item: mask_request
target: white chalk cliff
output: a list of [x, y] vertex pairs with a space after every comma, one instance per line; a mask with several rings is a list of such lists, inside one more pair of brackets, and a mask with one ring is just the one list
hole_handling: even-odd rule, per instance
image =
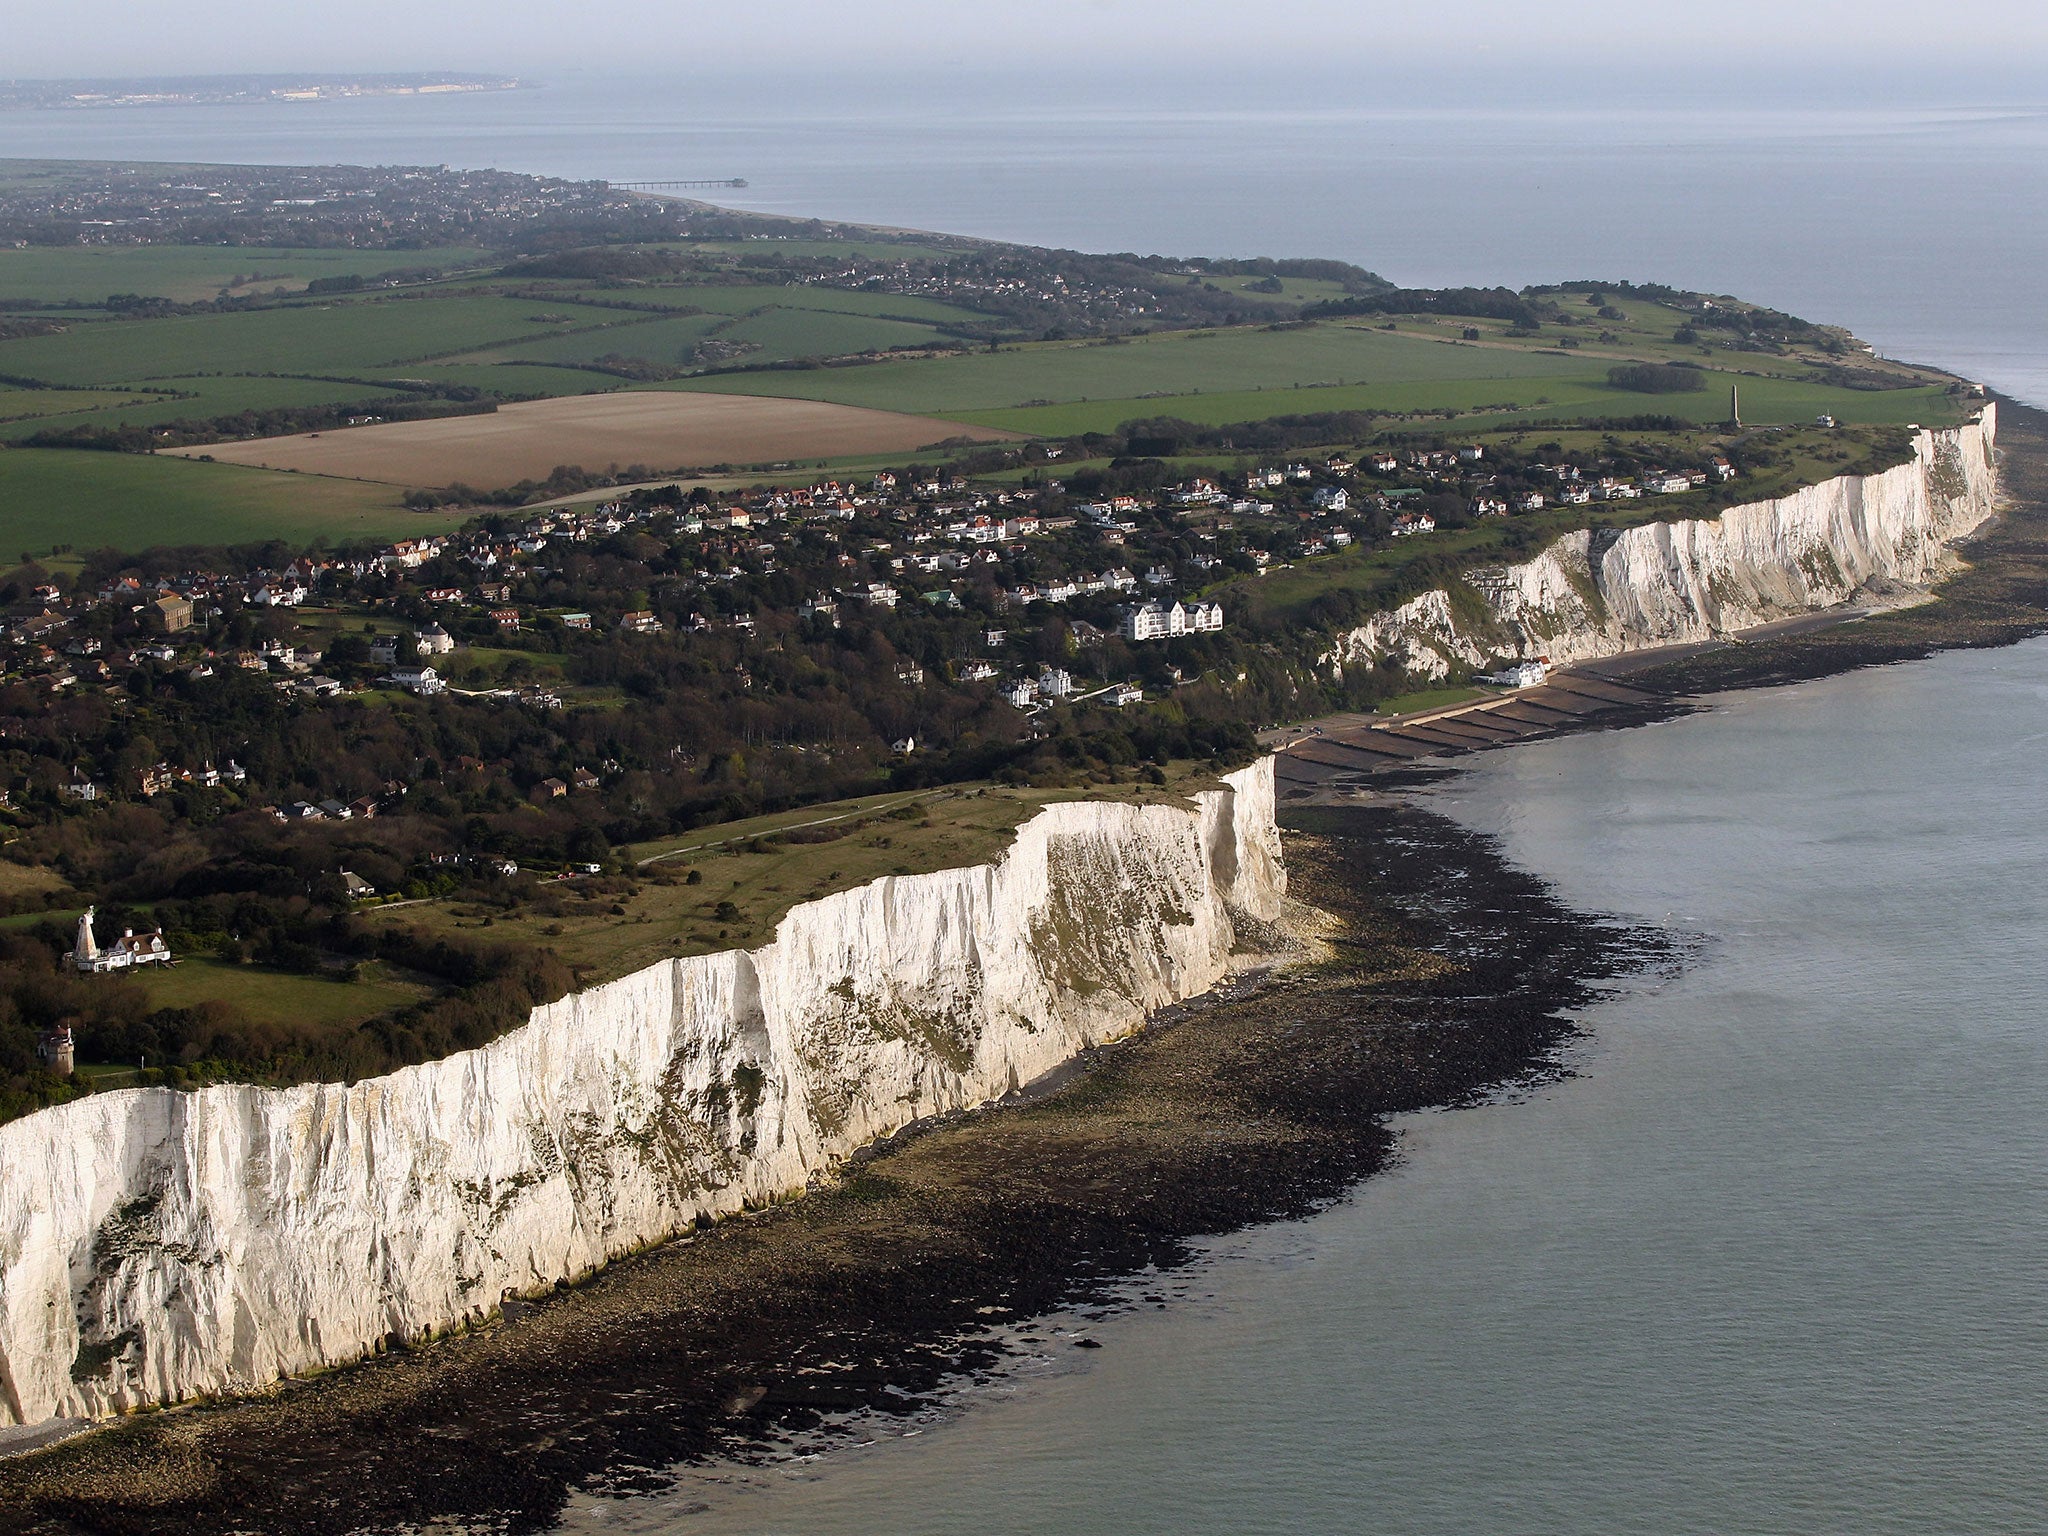
[[1990, 518], [1996, 506], [1995, 406], [1987, 404], [1972, 424], [1916, 432], [1911, 461], [1874, 475], [1837, 477], [1778, 498], [1726, 508], [1716, 517], [1644, 524], [1621, 531], [1580, 531], [1563, 536], [1528, 562], [1472, 573], [1465, 591], [1430, 590], [1342, 635], [1321, 661], [1332, 672], [1392, 657], [1418, 676], [1443, 677], [1456, 665], [1479, 666], [1494, 657], [1547, 657], [1556, 665], [1642, 648], [1711, 639], [1786, 616], [1839, 606], [1870, 586], [1920, 585], [1948, 573], [1957, 562], [1948, 544]]
[[1284, 885], [1269, 758], [1197, 796], [1195, 808], [1082, 802], [1043, 809], [991, 865], [881, 880], [792, 909], [763, 948], [668, 961], [536, 1010], [529, 1024], [486, 1047], [353, 1085], [122, 1090], [93, 1096], [0, 1126], [0, 1425], [92, 1415], [262, 1384], [488, 1315], [508, 1293], [542, 1289], [712, 1216], [797, 1192], [857, 1148], [918, 1118], [986, 1101], [1214, 986], [1279, 913]]
[[[1278, 917], [1284, 886], [1268, 758], [1183, 808], [1083, 802], [1044, 809], [992, 865], [880, 881], [793, 909], [763, 948], [666, 962], [537, 1010], [528, 1025], [487, 1047], [350, 1086], [112, 1091], [0, 1125], [0, 1425], [93, 1415], [265, 1383], [485, 1316], [509, 1293], [538, 1290], [717, 1215], [799, 1191], [859, 1147], [920, 1117], [986, 1101], [1219, 982], [1260, 925]], [[1995, 510], [1994, 411], [1973, 424], [1916, 434], [1912, 461], [1874, 476], [1842, 478], [1705, 518], [1565, 536], [1529, 562], [1477, 575], [1466, 591], [1431, 591], [1344, 635], [1322, 661], [1335, 670], [1391, 656], [1427, 676], [1497, 656], [1547, 656], [1558, 662], [1702, 638], [1846, 601], [1872, 584], [1928, 582], [1954, 564], [1948, 545]]]

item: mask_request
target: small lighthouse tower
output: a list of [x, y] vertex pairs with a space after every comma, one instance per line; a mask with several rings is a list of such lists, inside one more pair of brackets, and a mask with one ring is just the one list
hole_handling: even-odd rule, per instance
[[72, 1033], [68, 1025], [58, 1025], [41, 1036], [38, 1041], [38, 1057], [45, 1070], [59, 1077], [70, 1077], [75, 1070], [75, 1046]]
[[1731, 431], [1740, 429], [1742, 424], [1739, 409], [1739, 386], [1731, 382], [1730, 389], [1730, 407], [1727, 426]]
[[82, 914], [79, 920], [73, 956], [74, 966], [81, 972], [91, 972], [98, 969], [99, 948], [93, 930], [93, 922], [96, 909], [89, 906]]

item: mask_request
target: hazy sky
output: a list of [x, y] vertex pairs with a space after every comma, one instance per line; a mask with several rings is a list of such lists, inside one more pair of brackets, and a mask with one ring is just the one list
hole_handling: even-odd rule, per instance
[[1009, 66], [1055, 69], [1202, 65], [1204, 74], [1296, 62], [1370, 70], [1393, 63], [1453, 76], [1462, 68], [1577, 59], [1626, 65], [1640, 83], [1695, 76], [1702, 69], [1739, 63], [1790, 78], [1804, 71], [1968, 72], [1973, 69], [2033, 67], [2048, 59], [2048, 7], [2026, 0], [1604, 0], [1470, 0], [1434, 5], [1368, 0], [888, 0], [353, 0], [316, 6], [284, 0], [62, 0], [0, 0], [0, 75], [45, 76], [260, 70], [484, 69], [539, 75], [565, 67], [843, 66], [904, 71]]

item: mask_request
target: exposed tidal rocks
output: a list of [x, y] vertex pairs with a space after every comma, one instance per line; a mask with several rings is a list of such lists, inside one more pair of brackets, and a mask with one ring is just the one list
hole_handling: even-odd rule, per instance
[[127, 1090], [92, 1096], [0, 1127], [0, 1424], [86, 1417], [263, 1384], [490, 1317], [508, 1296], [533, 1294], [714, 1217], [797, 1193], [861, 1146], [921, 1118], [989, 1100], [1217, 984], [1279, 915], [1284, 884], [1269, 762], [1257, 763], [1185, 806], [1077, 803], [1043, 809], [994, 864], [883, 880], [792, 909], [765, 947], [664, 962], [540, 1009], [523, 1029], [480, 1049], [352, 1085]]
[[1136, 1037], [1083, 1054], [1066, 1086], [1037, 1101], [920, 1124], [820, 1193], [626, 1260], [500, 1324], [280, 1389], [270, 1397], [133, 1419], [25, 1462], [0, 1463], [0, 1534], [84, 1531], [305, 1536], [425, 1529], [544, 1531], [575, 1488], [621, 1493], [661, 1487], [679, 1462], [823, 1438], [871, 1438], [860, 1415], [910, 1413], [939, 1391], [999, 1364], [1012, 1326], [1140, 1270], [1184, 1260], [1191, 1237], [1310, 1211], [1385, 1164], [1393, 1148], [1387, 1113], [1460, 1101], [1553, 1067], [1573, 1010], [1611, 977], [1677, 959], [1667, 936], [1600, 922], [1566, 908], [1472, 834], [1420, 810], [1385, 807], [1290, 812], [1289, 881], [1326, 914], [1324, 961], [1169, 1011]]

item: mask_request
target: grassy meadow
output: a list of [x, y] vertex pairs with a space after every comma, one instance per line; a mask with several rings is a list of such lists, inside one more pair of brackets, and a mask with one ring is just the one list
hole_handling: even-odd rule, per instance
[[107, 546], [139, 550], [153, 545], [247, 543], [279, 538], [306, 546], [316, 540], [389, 539], [457, 527], [461, 517], [407, 511], [392, 487], [151, 455], [17, 448], [0, 450], [0, 559], [23, 553], [44, 554], [60, 543], [82, 550]]
[[798, 396], [921, 414], [965, 415], [1030, 410], [1043, 404], [1106, 401], [1139, 404], [1123, 416], [1164, 414], [1163, 400], [1215, 392], [1235, 394], [1313, 386], [1560, 379], [1586, 371], [1565, 360], [1517, 350], [1488, 351], [1341, 322], [1298, 329], [1241, 328], [1167, 333], [1118, 341], [1035, 343], [961, 355], [758, 376], [740, 373], [677, 382], [675, 387]]
[[103, 384], [204, 373], [328, 375], [387, 370], [484, 347], [613, 323], [617, 312], [492, 294], [347, 298], [225, 313], [182, 314], [162, 318], [82, 320], [61, 333], [0, 341], [0, 373], [62, 385]]
[[398, 270], [470, 267], [489, 260], [489, 253], [475, 248], [437, 248], [418, 251], [162, 246], [124, 247], [42, 247], [0, 251], [0, 307], [27, 302], [50, 304], [100, 303], [111, 295], [133, 294], [184, 303], [208, 300], [227, 294], [268, 293], [280, 287], [298, 292], [317, 279], [354, 276], [371, 277]]
[[[1548, 328], [1533, 338], [1509, 338], [1500, 322], [1403, 318], [1394, 324], [1341, 319], [1313, 325], [1168, 333], [1126, 340], [1029, 344], [976, 353], [761, 375], [745, 372], [681, 380], [668, 387], [796, 396], [931, 415], [1047, 437], [1108, 431], [1132, 419], [1168, 415], [1208, 425], [1340, 410], [1471, 418], [1474, 427], [1588, 416], [1672, 415], [1706, 424], [1726, 420], [1729, 384], [1740, 386], [1744, 421], [1760, 424], [1802, 424], [1825, 412], [1851, 424], [1882, 425], [1953, 420], [1958, 410], [1941, 378], [1901, 375], [1902, 388], [1859, 391], [1813, 380], [1811, 363], [1761, 354], [1711, 352], [1672, 342], [1678, 312], [1650, 305], [1643, 323], [1605, 345], [1589, 340], [1567, 351]], [[1633, 360], [1699, 363], [1709, 387], [1690, 393], [1652, 395], [1616, 388], [1607, 381], [1610, 367]], [[1482, 339], [1465, 340], [1468, 324]]]
[[289, 1019], [328, 1028], [349, 1027], [432, 997], [438, 988], [376, 961], [363, 965], [355, 981], [222, 962], [209, 955], [193, 955], [166, 969], [145, 968], [132, 973], [133, 980], [148, 991], [152, 1004], [159, 1007], [190, 1007], [209, 1000], [233, 1004], [253, 1019]]
[[662, 959], [767, 943], [790, 907], [884, 877], [981, 864], [1001, 856], [1020, 825], [1044, 806], [1064, 800], [1112, 798], [1124, 802], [1186, 804], [1186, 796], [1214, 783], [1205, 767], [1179, 763], [1169, 769], [1167, 785], [1105, 785], [1059, 790], [960, 785], [934, 791], [879, 794], [730, 823], [622, 850], [639, 877], [631, 894], [611, 888], [616, 882], [562, 881], [511, 915], [463, 902], [429, 902], [369, 912], [376, 919], [497, 942], [550, 947], [583, 972], [585, 983], [626, 975]]
[[[1739, 352], [1676, 340], [1685, 312], [1623, 296], [1619, 319], [1576, 295], [1555, 295], [1572, 322], [1515, 335], [1504, 321], [1424, 314], [1165, 332], [1110, 341], [1053, 341], [963, 348], [959, 332], [989, 319], [941, 299], [784, 281], [707, 281], [700, 275], [622, 284], [495, 273], [479, 251], [315, 251], [196, 247], [0, 250], [0, 319], [64, 327], [0, 340], [0, 445], [55, 431], [222, 420], [246, 411], [400, 401], [408, 384], [472, 389], [498, 401], [652, 388], [869, 407], [1049, 438], [1108, 431], [1137, 418], [1167, 416], [1211, 424], [1351, 410], [1462, 435], [1590, 417], [1670, 416], [1711, 426], [1726, 417], [1728, 384], [1739, 384], [1748, 423], [1805, 424], [1824, 412], [1855, 426], [1950, 421], [1962, 410], [1945, 377], [1853, 354]], [[422, 527], [386, 488], [238, 470], [0, 453], [0, 505], [17, 546], [224, 538], [385, 536]], [[122, 292], [188, 300], [283, 290], [296, 295], [258, 307], [132, 318], [85, 306]], [[1652, 396], [1611, 386], [1608, 369], [1629, 361], [1695, 362], [1708, 372], [1705, 390]], [[407, 268], [445, 273], [401, 290], [305, 295], [312, 279]], [[1263, 294], [1252, 276], [1215, 276], [1214, 285], [1279, 306], [1339, 297], [1337, 285], [1293, 277]], [[784, 241], [778, 255], [846, 255], [848, 243]], [[926, 254], [880, 235], [857, 246], [873, 256]], [[1844, 362], [1885, 388], [1846, 388], [1826, 372]], [[550, 462], [606, 462], [606, 455], [571, 441]], [[627, 379], [711, 366], [655, 385]], [[755, 242], [704, 242], [743, 256]], [[606, 373], [614, 358], [640, 365]]]

